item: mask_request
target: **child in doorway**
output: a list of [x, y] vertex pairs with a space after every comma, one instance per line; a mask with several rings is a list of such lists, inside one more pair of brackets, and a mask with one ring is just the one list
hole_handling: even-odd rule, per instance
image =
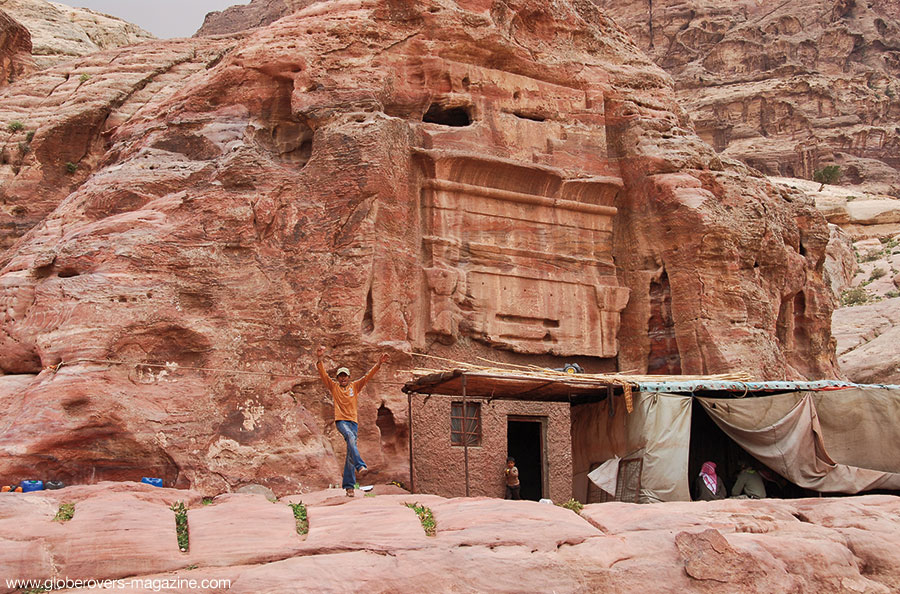
[[520, 486], [518, 469], [515, 465], [515, 459], [512, 457], [508, 457], [507, 462], [507, 466], [505, 470], [506, 488], [505, 495], [505, 499], [520, 500]]

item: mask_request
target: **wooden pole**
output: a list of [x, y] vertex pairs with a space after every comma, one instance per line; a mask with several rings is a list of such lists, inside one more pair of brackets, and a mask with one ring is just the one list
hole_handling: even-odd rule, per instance
[[408, 401], [409, 445], [409, 452], [410, 494], [415, 492], [414, 474], [413, 463], [414, 465], [413, 456], [413, 416], [411, 404], [411, 392], [408, 393]]
[[467, 428], [467, 407], [466, 384], [466, 376], [464, 372], [461, 376], [462, 400], [462, 404], [463, 412], [461, 422], [462, 420], [462, 430], [464, 445], [465, 484], [465, 492], [466, 498], [470, 496], [469, 466], [468, 457], [468, 442], [469, 440]]

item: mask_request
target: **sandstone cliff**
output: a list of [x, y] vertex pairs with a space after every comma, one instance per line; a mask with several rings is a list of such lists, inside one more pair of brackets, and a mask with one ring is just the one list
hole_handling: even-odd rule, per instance
[[895, 1], [819, 0], [791, 0], [776, 3], [751, 0], [643, 0], [632, 2], [617, 0], [593, 0], [630, 33], [637, 44], [676, 79], [677, 97], [691, 115], [699, 135], [724, 155], [737, 158], [768, 174], [810, 179], [815, 170], [833, 162], [842, 168], [844, 183], [867, 183], [872, 190], [900, 197], [900, 79], [900, 8]]
[[829, 229], [805, 193], [777, 186], [736, 161], [723, 160], [694, 134], [672, 91], [671, 79], [643, 56], [616, 25], [589, 3], [518, 0], [498, 5], [472, 0], [316, 3], [247, 36], [146, 44], [99, 54], [36, 74], [5, 89], [0, 96], [0, 121], [21, 120], [26, 126], [5, 139], [1, 190], [5, 253], [0, 261], [0, 400], [7, 429], [0, 437], [0, 471], [16, 474], [38, 467], [75, 481], [160, 475], [170, 484], [217, 492], [254, 481], [282, 493], [337, 480], [343, 444], [331, 423], [331, 406], [312, 369], [314, 346], [323, 342], [331, 348], [330, 369], [345, 363], [358, 375], [385, 349], [394, 357], [361, 398], [361, 443], [368, 462], [385, 479], [406, 473], [406, 400], [397, 389], [414, 351], [461, 358], [485, 356], [523, 363], [555, 364], [575, 359], [592, 370], [711, 373], [746, 370], [763, 379], [836, 376], [829, 290], [822, 277]]
[[84, 8], [73, 8], [63, 4], [41, 0], [0, 0], [0, 9], [27, 28], [31, 35], [35, 65], [39, 70], [76, 57], [86, 56], [103, 49], [111, 49], [153, 39], [154, 36], [133, 24]]
[[30, 34], [27, 29], [0, 9], [0, 88], [24, 76], [34, 69], [33, 59], [31, 55], [32, 47]]

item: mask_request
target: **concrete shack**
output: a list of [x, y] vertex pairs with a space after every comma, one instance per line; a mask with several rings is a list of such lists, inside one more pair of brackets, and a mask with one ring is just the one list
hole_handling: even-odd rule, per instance
[[779, 497], [801, 497], [824, 493], [851, 493], [900, 490], [900, 386], [863, 385], [827, 380], [815, 382], [741, 382], [699, 377], [660, 377], [658, 382], [618, 375], [605, 376], [457, 369], [419, 377], [403, 386], [409, 397], [411, 489], [447, 497], [466, 496], [503, 497], [506, 456], [516, 457], [523, 499], [548, 498], [558, 503], [574, 498], [585, 503], [613, 500], [643, 502], [691, 500], [691, 483], [704, 460], [716, 460], [722, 477], [734, 477], [746, 461], [771, 471]]

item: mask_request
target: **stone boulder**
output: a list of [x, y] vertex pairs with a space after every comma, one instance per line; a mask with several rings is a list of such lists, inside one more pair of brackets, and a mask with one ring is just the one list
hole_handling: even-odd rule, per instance
[[393, 357], [360, 397], [360, 444], [375, 481], [408, 480], [408, 399], [398, 391], [418, 353], [476, 361], [477, 357], [554, 367], [576, 360], [590, 371], [627, 370], [697, 374], [747, 371], [762, 379], [837, 377], [829, 324], [832, 302], [822, 266], [830, 232], [806, 194], [775, 185], [739, 162], [723, 160], [693, 133], [672, 92], [671, 79], [643, 56], [615, 24], [589, 3], [516, 0], [490, 10], [484, 2], [364, 1], [315, 3], [249, 35], [140, 44], [125, 51], [105, 51], [13, 84], [0, 95], [0, 121], [19, 117], [34, 134], [32, 151], [2, 171], [6, 251], [0, 261], [0, 417], [10, 424], [0, 437], [0, 473], [15, 476], [37, 469], [72, 483], [153, 476], [210, 494], [258, 483], [279, 495], [337, 482], [345, 445], [332, 425], [332, 405], [313, 368], [316, 344], [328, 346], [327, 369], [346, 365], [357, 378], [386, 350]]
[[897, 348], [900, 340], [900, 298], [895, 297], [862, 305], [837, 309], [834, 314], [833, 329], [837, 343], [837, 350], [841, 368], [848, 377], [857, 382], [868, 383], [900, 384], [900, 353]]
[[89, 55], [103, 49], [112, 49], [154, 39], [153, 35], [135, 25], [114, 17], [83, 8], [73, 8], [63, 4], [41, 0], [0, 0], [0, 8], [28, 29], [31, 35], [35, 66], [39, 69], [50, 67], [70, 59]]

